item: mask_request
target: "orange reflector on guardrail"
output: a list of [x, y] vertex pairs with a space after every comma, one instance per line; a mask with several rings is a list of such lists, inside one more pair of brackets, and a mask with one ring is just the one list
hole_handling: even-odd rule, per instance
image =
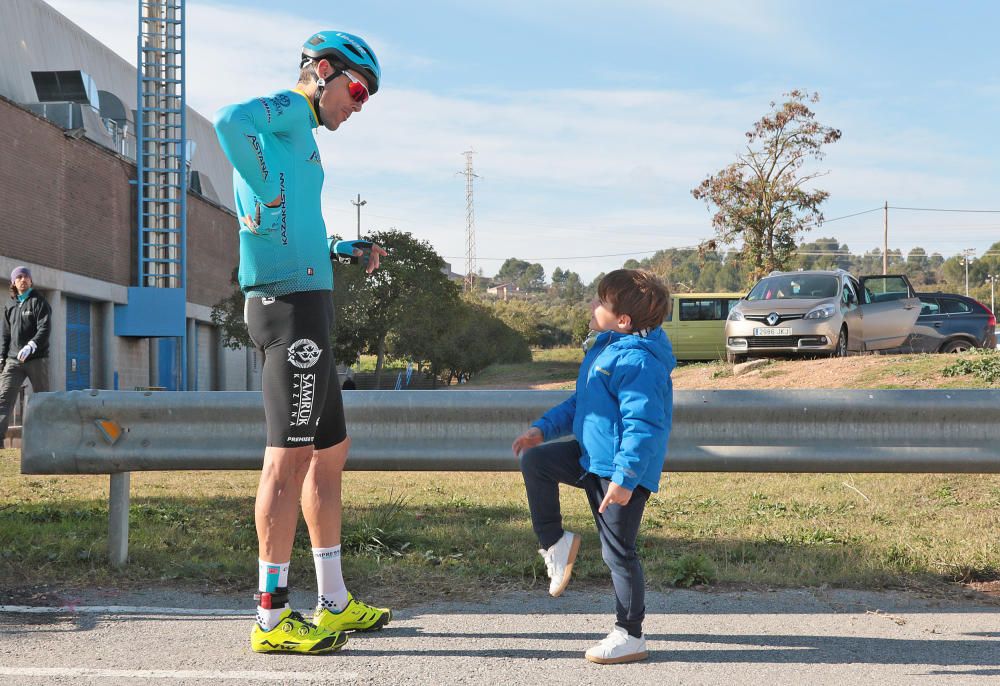
[[114, 445], [118, 440], [123, 432], [121, 427], [115, 421], [104, 419], [99, 419], [95, 421], [104, 438], [108, 441], [109, 444]]

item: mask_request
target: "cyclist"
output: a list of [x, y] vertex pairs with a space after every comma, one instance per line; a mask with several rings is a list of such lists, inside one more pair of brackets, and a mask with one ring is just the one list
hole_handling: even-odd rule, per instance
[[[391, 620], [391, 610], [367, 605], [348, 593], [341, 573], [341, 478], [350, 445], [331, 346], [334, 317], [332, 298], [333, 276], [331, 258], [362, 263], [371, 274], [387, 251], [367, 241], [334, 241], [327, 237], [320, 206], [324, 173], [314, 133], [321, 126], [333, 131], [359, 111], [380, 86], [380, 67], [374, 52], [362, 38], [333, 29], [312, 35], [303, 46], [297, 87], [226, 107], [217, 112], [215, 126], [222, 148], [234, 167], [234, 191], [240, 226], [239, 284], [246, 298], [244, 316], [252, 342], [264, 357], [262, 379], [268, 439], [254, 508], [259, 545], [257, 620], [251, 634], [251, 648], [257, 652], [323, 653], [340, 649], [347, 640], [346, 631], [378, 630]], [[290, 608], [288, 601], [288, 571], [300, 502], [311, 540], [319, 597], [311, 622]]]

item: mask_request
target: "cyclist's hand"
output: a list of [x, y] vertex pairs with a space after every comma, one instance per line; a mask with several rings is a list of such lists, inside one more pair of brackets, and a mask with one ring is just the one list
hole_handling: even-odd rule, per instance
[[380, 266], [380, 258], [388, 254], [384, 248], [377, 244], [362, 240], [346, 240], [335, 242], [333, 250], [334, 255], [340, 263], [361, 264], [365, 266], [366, 273], [370, 274]]
[[260, 231], [261, 225], [261, 206], [273, 209], [280, 207], [283, 201], [283, 196], [279, 195], [279, 197], [270, 203], [263, 203], [258, 200], [255, 201], [255, 209], [253, 214], [248, 214], [240, 217], [240, 222], [247, 230], [256, 235], [263, 235], [264, 232]]
[[370, 274], [380, 266], [380, 256], [385, 256], [389, 253], [378, 244], [369, 243], [367, 247], [355, 247], [354, 252], [354, 256], [359, 258], [362, 264], [366, 264], [366, 273]]

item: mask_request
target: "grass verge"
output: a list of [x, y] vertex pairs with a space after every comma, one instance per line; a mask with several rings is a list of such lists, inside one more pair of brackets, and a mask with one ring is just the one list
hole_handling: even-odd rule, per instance
[[[978, 475], [669, 474], [649, 502], [640, 535], [642, 555], [649, 585], [654, 588], [714, 582], [787, 587], [829, 585], [859, 588], [895, 586], [941, 587], [957, 581], [1000, 580], [1000, 541], [982, 532], [996, 531], [1000, 522], [1000, 478]], [[19, 475], [17, 451], [0, 452], [0, 574], [5, 587], [172, 584], [227, 591], [248, 590], [255, 582], [256, 539], [252, 515], [257, 472], [183, 472], [135, 473], [132, 477], [130, 564], [121, 572], [107, 565], [107, 477], [43, 477]], [[503, 589], [547, 586], [528, 516], [519, 474], [395, 473], [347, 473], [345, 477], [345, 575], [359, 594], [376, 588], [385, 600], [403, 604], [430, 597], [475, 596]], [[585, 536], [574, 578], [606, 583], [608, 579], [591, 516], [581, 492], [565, 487], [563, 501], [566, 527]], [[293, 559], [293, 585], [310, 588], [313, 583], [308, 537], [300, 523]]]
[[466, 388], [482, 387], [503, 388], [536, 388], [541, 386], [552, 388], [556, 385], [570, 389], [574, 386], [578, 370], [583, 357], [582, 348], [578, 347], [532, 350], [532, 362], [513, 364], [501, 364], [491, 365], [471, 379]]

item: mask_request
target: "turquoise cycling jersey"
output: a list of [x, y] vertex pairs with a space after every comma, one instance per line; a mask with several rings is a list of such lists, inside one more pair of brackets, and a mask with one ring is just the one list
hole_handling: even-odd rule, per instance
[[[223, 150], [234, 167], [234, 190], [237, 214], [252, 221], [240, 221], [239, 284], [247, 297], [273, 297], [296, 292], [333, 289], [333, 278], [329, 243], [321, 210], [321, 196], [324, 174], [313, 130], [320, 125], [313, 104], [301, 90], [282, 90], [271, 95], [224, 107], [216, 115], [214, 125]], [[265, 206], [280, 198], [280, 205], [273, 208]]]

